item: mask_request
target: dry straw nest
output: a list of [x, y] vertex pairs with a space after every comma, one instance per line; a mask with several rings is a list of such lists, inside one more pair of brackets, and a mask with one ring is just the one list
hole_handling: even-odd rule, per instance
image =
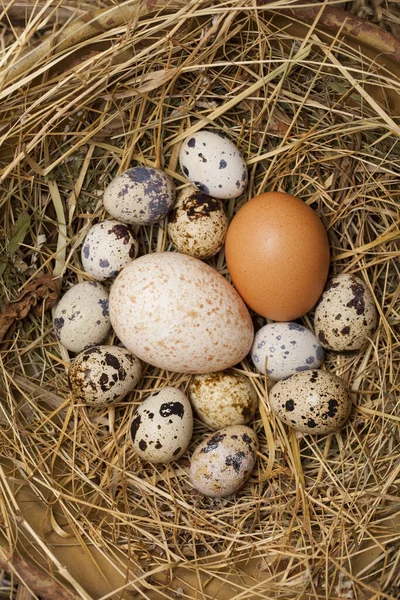
[[[353, 391], [354, 407], [349, 424], [341, 432], [327, 437], [297, 436], [270, 416], [266, 381], [245, 361], [236, 369], [247, 376], [258, 393], [259, 407], [253, 426], [261, 441], [258, 463], [248, 484], [236, 496], [220, 500], [205, 498], [191, 489], [187, 475], [190, 454], [207, 429], [197, 421], [190, 451], [179, 461], [167, 466], [144, 465], [136, 458], [129, 440], [129, 423], [134, 409], [149, 392], [169, 384], [187, 388], [190, 378], [147, 367], [139, 389], [114, 409], [91, 409], [70, 401], [66, 377], [69, 356], [57, 343], [46, 303], [10, 325], [1, 345], [1, 554], [4, 568], [28, 578], [30, 568], [18, 572], [21, 556], [29, 557], [32, 573], [39, 564], [53, 581], [56, 577], [78, 597], [268, 599], [397, 599], [400, 593], [399, 510], [400, 454], [398, 398], [399, 390], [399, 247], [400, 81], [389, 65], [400, 59], [397, 46], [381, 46], [381, 60], [360, 41], [351, 45], [341, 29], [323, 31], [321, 5], [301, 12], [290, 2], [270, 2], [267, 9], [252, 0], [141, 2], [97, 2], [106, 11], [98, 15], [92, 3], [42, 2], [33, 10], [24, 9], [29, 2], [3, 2], [1, 113], [1, 305], [20, 296], [45, 274], [55, 274], [63, 289], [88, 278], [81, 268], [78, 249], [89, 226], [106, 215], [101, 205], [104, 188], [117, 173], [133, 165], [162, 166], [180, 187], [186, 184], [176, 161], [181, 139], [208, 125], [227, 133], [245, 154], [251, 177], [246, 197], [225, 203], [230, 217], [249, 198], [264, 190], [282, 190], [298, 196], [313, 207], [328, 229], [332, 254], [331, 273], [355, 273], [365, 281], [375, 297], [380, 317], [379, 327], [365, 350], [348, 355], [328, 353], [324, 368], [346, 380]], [[141, 254], [172, 249], [163, 224], [138, 229]], [[227, 276], [223, 250], [209, 264]], [[308, 28], [295, 26], [307, 13]], [[43, 294], [50, 299], [57, 291], [44, 288]], [[301, 320], [312, 327], [312, 314]], [[353, 35], [370, 36], [361, 28]], [[254, 314], [256, 327], [264, 322]]]

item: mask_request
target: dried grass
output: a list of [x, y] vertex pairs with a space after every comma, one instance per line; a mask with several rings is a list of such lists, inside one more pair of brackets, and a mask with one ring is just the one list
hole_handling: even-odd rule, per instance
[[[191, 448], [179, 462], [163, 467], [140, 463], [129, 442], [129, 423], [135, 407], [149, 392], [166, 385], [188, 386], [189, 378], [148, 367], [137, 391], [114, 409], [90, 409], [70, 402], [66, 379], [69, 354], [56, 343], [49, 314], [25, 319], [2, 349], [1, 360], [3, 396], [0, 437], [2, 464], [0, 481], [4, 544], [12, 550], [25, 545], [38, 562], [41, 556], [49, 571], [62, 576], [82, 599], [90, 596], [58, 557], [54, 535], [87, 558], [93, 551], [122, 576], [121, 589], [108, 591], [105, 574], [103, 598], [136, 593], [139, 598], [320, 599], [397, 599], [400, 592], [400, 531], [399, 508], [400, 457], [398, 396], [400, 346], [399, 229], [400, 121], [388, 94], [400, 95], [400, 79], [336, 37], [322, 38], [315, 23], [304, 40], [249, 0], [168, 2], [168, 11], [139, 18], [139, 3], [129, 0], [110, 10], [115, 23], [105, 26], [83, 23], [68, 37], [70, 17], [64, 24], [39, 13], [24, 29], [0, 29], [1, 60], [5, 70], [0, 95], [2, 272], [1, 296], [11, 300], [38, 274], [55, 272], [65, 288], [84, 279], [77, 250], [88, 227], [105, 214], [101, 204], [102, 191], [115, 174], [134, 164], [162, 165], [181, 187], [185, 182], [177, 164], [178, 142], [191, 132], [210, 124], [228, 133], [245, 154], [251, 172], [247, 198], [226, 203], [230, 217], [245, 200], [263, 190], [280, 190], [295, 194], [313, 206], [328, 228], [332, 251], [332, 273], [351, 272], [360, 275], [373, 291], [380, 313], [380, 325], [365, 351], [349, 355], [328, 354], [324, 367], [347, 380], [355, 395], [351, 421], [340, 433], [325, 437], [298, 437], [273, 419], [269, 411], [265, 381], [244, 361], [239, 368], [256, 388], [261, 408], [253, 425], [261, 441], [258, 464], [247, 486], [233, 498], [213, 500], [195, 493], [187, 482], [188, 456], [207, 428], [197, 421]], [[32, 527], [23, 515], [26, 505], [17, 501], [20, 488], [47, 506], [47, 531]], [[171, 250], [164, 223], [138, 230], [142, 253]], [[31, 40], [51, 34], [51, 52], [41, 57]], [[227, 275], [223, 251], [209, 263]], [[30, 218], [23, 232], [16, 225], [22, 214]], [[290, 2], [270, 2], [269, 9], [288, 7]], [[20, 57], [34, 51], [35, 63]], [[312, 314], [302, 320], [312, 326]], [[257, 327], [264, 322], [254, 315]]]

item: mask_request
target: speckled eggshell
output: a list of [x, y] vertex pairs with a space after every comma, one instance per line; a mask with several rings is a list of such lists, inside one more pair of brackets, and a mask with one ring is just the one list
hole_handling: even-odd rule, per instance
[[61, 298], [55, 310], [54, 317], [54, 325], [57, 338], [62, 345], [72, 352], [80, 352], [92, 345], [102, 343], [110, 332], [111, 327], [109, 315], [109, 296], [107, 290], [96, 282], [82, 282], [71, 287]]
[[272, 410], [284, 423], [303, 433], [318, 434], [328, 434], [340, 429], [345, 423], [350, 415], [352, 404], [349, 389], [341, 378], [322, 370], [314, 370], [295, 374], [287, 379], [276, 382], [269, 394], [269, 401]]
[[172, 208], [175, 200], [175, 188], [171, 178], [164, 171], [155, 168], [138, 166], [127, 170], [115, 178], [108, 186], [105, 191], [103, 201], [105, 209], [115, 218], [126, 223], [141, 225], [156, 223], [162, 220]]
[[141, 376], [141, 362], [125, 348], [103, 345], [97, 345], [89, 348], [78, 355], [71, 364], [68, 371], [68, 378], [72, 393], [77, 400], [92, 405], [109, 405], [120, 401], [130, 392], [134, 390]]
[[254, 431], [246, 426], [236, 425], [219, 430], [199, 444], [193, 453], [189, 473], [189, 478], [193, 486], [204, 495], [214, 497], [223, 497], [237, 492], [245, 483], [250, 476], [256, 461], [258, 446], [258, 439]]
[[110, 294], [110, 318], [116, 334], [124, 346], [141, 359], [157, 367], [180, 373], [207, 373], [229, 368], [241, 361], [249, 351], [253, 341], [253, 325], [249, 314], [242, 300], [227, 280], [214, 269], [202, 261], [180, 253], [164, 252], [142, 256], [123, 269], [113, 284]]
[[288, 322], [266, 324], [256, 333], [251, 353], [252, 362], [258, 371], [269, 376], [272, 380], [279, 380], [290, 376], [298, 372], [318, 368], [322, 363], [324, 356], [324, 350], [320, 343], [312, 332], [300, 324]]
[[225, 199], [235, 198], [239, 196], [245, 191], [247, 184], [247, 171], [246, 164], [240, 152], [233, 142], [219, 132], [203, 130], [190, 136], [182, 143], [179, 155], [180, 165], [183, 173], [192, 184], [201, 191], [216, 198]]
[[168, 233], [171, 240], [178, 251], [202, 259], [206, 259], [216, 254], [224, 244], [228, 227], [228, 219], [221, 201], [203, 193], [191, 186], [186, 188], [178, 195], [177, 202], [169, 217], [168, 224]]
[[193, 416], [190, 403], [184, 393], [178, 389], [170, 387], [166, 387], [147, 397], [135, 411], [131, 425], [131, 436], [134, 448], [140, 458], [155, 464], [168, 463], [179, 458], [186, 450], [190, 442], [193, 430]]
[[257, 406], [257, 396], [253, 386], [241, 374], [230, 372], [218, 372], [202, 375], [197, 375], [192, 378], [189, 390], [189, 398], [199, 418], [211, 428], [215, 430], [234, 425], [243, 425], [248, 423], [253, 419]]
[[377, 326], [378, 318], [377, 310], [371, 293], [363, 281], [354, 275], [346, 274], [340, 274], [329, 281], [315, 311], [314, 324], [316, 334], [321, 343], [325, 348], [336, 351], [346, 351], [357, 350], [365, 345]]
[[83, 269], [95, 279], [101, 281], [110, 278], [115, 278], [122, 268], [135, 259], [138, 253], [138, 243], [128, 225], [115, 220], [106, 220], [94, 225], [87, 234], [83, 243], [81, 254]]

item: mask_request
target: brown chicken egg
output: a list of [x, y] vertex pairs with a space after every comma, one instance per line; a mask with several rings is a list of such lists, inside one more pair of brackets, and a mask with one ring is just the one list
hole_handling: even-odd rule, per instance
[[259, 195], [250, 200], [237, 212], [229, 227], [225, 246], [227, 266], [234, 285], [248, 306], [261, 315], [276, 321], [291, 321], [304, 315], [315, 305], [322, 293], [326, 282], [329, 266], [329, 244], [326, 232], [316, 213], [300, 199], [285, 193], [275, 192], [267, 192]]

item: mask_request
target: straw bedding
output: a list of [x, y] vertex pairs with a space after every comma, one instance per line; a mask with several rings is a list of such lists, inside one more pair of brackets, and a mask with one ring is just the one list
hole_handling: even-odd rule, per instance
[[[3, 245], [0, 262], [2, 306], [23, 294], [31, 283], [47, 274], [55, 274], [62, 290], [87, 277], [80, 268], [79, 247], [90, 225], [106, 216], [101, 201], [104, 188], [118, 172], [135, 165], [160, 166], [173, 176], [178, 188], [186, 184], [176, 160], [181, 139], [208, 125], [226, 132], [245, 154], [251, 180], [245, 197], [225, 204], [230, 217], [247, 198], [266, 190], [286, 191], [303, 199], [318, 213], [328, 230], [332, 256], [331, 273], [351, 272], [363, 278], [375, 297], [380, 317], [379, 327], [364, 351], [348, 355], [328, 353], [324, 367], [347, 381], [353, 392], [354, 407], [350, 423], [334, 436], [296, 436], [270, 416], [266, 381], [245, 361], [236, 369], [247, 376], [258, 393], [259, 407], [253, 426], [260, 439], [259, 461], [248, 484], [236, 496], [220, 500], [204, 498], [189, 486], [187, 474], [190, 454], [207, 429], [197, 420], [192, 445], [181, 460], [168, 466], [151, 466], [136, 459], [129, 440], [129, 422], [136, 406], [150, 392], [170, 384], [185, 390], [191, 378], [147, 367], [137, 391], [113, 409], [86, 408], [70, 399], [66, 377], [69, 355], [56, 341], [48, 308], [57, 290], [45, 288], [38, 309], [10, 322], [1, 345], [2, 405], [0, 416], [2, 547], [5, 552], [27, 546], [34, 561], [46, 566], [47, 572], [65, 576], [74, 594], [86, 597], [81, 584], [56, 558], [55, 535], [88, 556], [94, 550], [123, 577], [119, 593], [144, 598], [327, 598], [399, 598], [399, 507], [400, 455], [398, 395], [399, 391], [399, 241], [400, 125], [391, 99], [400, 92], [400, 80], [359, 51], [310, 27], [306, 40], [249, 0], [221, 2], [170, 2], [162, 15], [153, 1], [146, 4], [156, 12], [139, 18], [139, 3], [126, 2], [95, 26], [86, 20], [67, 38], [72, 16], [40, 12], [28, 27], [2, 28], [2, 60], [7, 69], [1, 90], [1, 187], [0, 210]], [[163, 224], [137, 229], [141, 254], [172, 249]], [[22, 487], [46, 506], [46, 527], [27, 525], [17, 494]], [[54, 31], [51, 52], [16, 62], [39, 38], [45, 40]], [[227, 277], [223, 251], [208, 262]], [[312, 328], [312, 313], [300, 321]], [[256, 328], [266, 322], [253, 314]], [[2, 579], [5, 596], [8, 578]]]

